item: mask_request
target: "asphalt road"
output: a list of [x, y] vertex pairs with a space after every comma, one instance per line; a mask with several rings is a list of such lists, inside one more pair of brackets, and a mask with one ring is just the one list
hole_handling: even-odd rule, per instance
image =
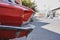
[[[25, 37], [13, 39], [14, 40], [60, 40], [60, 19], [56, 19], [52, 20], [48, 19], [40, 19], [42, 20], [38, 19], [35, 19], [34, 23], [33, 21], [32, 24], [36, 26], [34, 30], [31, 32], [27, 38]], [[41, 21], [36, 21], [39, 20]]]

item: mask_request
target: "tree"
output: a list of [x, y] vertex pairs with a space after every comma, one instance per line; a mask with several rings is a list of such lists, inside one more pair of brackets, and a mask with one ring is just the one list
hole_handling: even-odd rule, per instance
[[36, 8], [37, 4], [36, 6], [35, 2], [31, 2], [31, 0], [22, 0], [22, 5], [26, 6], [30, 8], [34, 11], [36, 12], [37, 11]]

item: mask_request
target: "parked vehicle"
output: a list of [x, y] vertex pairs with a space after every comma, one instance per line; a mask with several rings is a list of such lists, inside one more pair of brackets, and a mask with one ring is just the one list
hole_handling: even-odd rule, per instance
[[32, 9], [29, 8], [24, 6], [20, 6], [12, 5], [5, 3], [0, 3], [0, 39], [7, 40], [8, 39], [12, 39], [20, 37], [27, 36], [34, 28], [35, 27], [31, 24], [24, 25], [24, 22], [26, 24], [27, 22], [28, 24], [33, 13]]

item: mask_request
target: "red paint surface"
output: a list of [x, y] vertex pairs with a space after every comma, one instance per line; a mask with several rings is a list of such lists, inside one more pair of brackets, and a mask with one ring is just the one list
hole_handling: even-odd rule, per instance
[[[0, 19], [1, 25], [5, 25], [14, 26], [21, 26], [23, 22], [23, 21], [27, 21], [30, 17], [32, 14], [32, 10], [28, 8], [26, 9], [28, 10], [22, 10], [24, 9], [14, 6], [12, 6], [8, 4], [0, 3]], [[11, 39], [16, 37], [15, 32], [16, 34], [16, 30], [0, 30], [0, 38], [7, 38]], [[23, 30], [25, 31], [21, 31], [19, 35], [19, 37], [21, 37], [26, 36], [29, 31], [27, 30]], [[23, 6], [21, 7], [25, 8], [27, 7]], [[24, 17], [23, 18], [23, 16], [24, 16]]]

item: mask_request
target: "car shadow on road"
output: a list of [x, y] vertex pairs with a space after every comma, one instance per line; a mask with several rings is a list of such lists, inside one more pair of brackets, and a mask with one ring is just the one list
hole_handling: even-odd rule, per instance
[[33, 22], [30, 24], [32, 24], [36, 26], [34, 30], [30, 33], [27, 39], [28, 40], [60, 40], [60, 34], [57, 33], [43, 28], [41, 27], [49, 24], [50, 23], [40, 22]]

